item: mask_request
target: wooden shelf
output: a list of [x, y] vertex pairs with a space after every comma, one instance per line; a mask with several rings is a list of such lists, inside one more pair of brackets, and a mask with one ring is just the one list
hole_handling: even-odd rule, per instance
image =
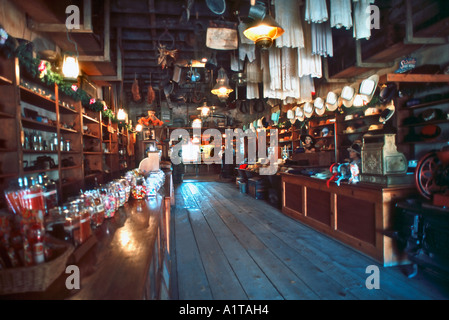
[[63, 127], [60, 127], [60, 131], [62, 131], [66, 133], [74, 133], [78, 134], [78, 131], [76, 130]]
[[56, 168], [46, 169], [41, 169], [29, 170], [25, 170], [22, 172], [26, 175], [34, 174], [38, 174], [44, 172], [48, 172], [57, 171], [59, 170], [58, 167], [54, 167]]
[[76, 114], [79, 112], [75, 110], [77, 109], [73, 109], [69, 107], [67, 107], [61, 104], [59, 104], [59, 111], [60, 113], [69, 114]]
[[30, 104], [46, 110], [52, 112], [56, 112], [56, 102], [29, 89], [22, 86], [19, 86], [20, 90], [20, 94], [21, 100]]
[[415, 127], [431, 125], [444, 124], [449, 123], [449, 120], [445, 119], [440, 119], [442, 120], [434, 120], [422, 122], [411, 124], [400, 125], [400, 127]]
[[87, 120], [88, 122], [97, 123], [98, 123], [99, 125], [100, 121], [93, 118], [87, 115], [83, 114], [83, 120]]
[[42, 150], [22, 150], [23, 153], [32, 154], [57, 154], [58, 152], [59, 151]]
[[424, 108], [428, 107], [442, 104], [449, 103], [449, 99], [442, 99], [444, 100], [440, 100], [423, 103], [415, 105], [408, 107], [405, 106], [401, 108], [401, 111], [404, 111], [417, 109]]
[[25, 128], [30, 129], [38, 130], [43, 131], [55, 132], [57, 131], [57, 127], [56, 126], [41, 122], [31, 119], [26, 118], [22, 118], [22, 123]]
[[100, 139], [100, 137], [92, 134], [87, 134], [83, 133], [83, 136], [86, 137], [97, 139]]
[[2, 112], [0, 112], [0, 118], [13, 118], [11, 119], [15, 118], [15, 116], [8, 113]]
[[9, 79], [5, 77], [0, 75], [0, 85], [9, 85], [13, 84], [12, 80]]
[[432, 82], [436, 83], [441, 82], [449, 82], [449, 75], [443, 74], [406, 74], [394, 73], [391, 73], [380, 76], [379, 83], [398, 82], [411, 82], [415, 83], [420, 82], [427, 83]]

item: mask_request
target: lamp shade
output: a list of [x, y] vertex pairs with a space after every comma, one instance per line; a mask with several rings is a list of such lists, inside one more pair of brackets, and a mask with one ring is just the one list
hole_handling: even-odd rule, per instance
[[255, 20], [248, 24], [247, 28], [242, 33], [249, 39], [255, 42], [257, 46], [263, 49], [266, 49], [272, 46], [274, 40], [279, 37], [284, 33], [284, 29], [280, 26], [277, 23], [270, 15], [266, 15], [263, 20]]

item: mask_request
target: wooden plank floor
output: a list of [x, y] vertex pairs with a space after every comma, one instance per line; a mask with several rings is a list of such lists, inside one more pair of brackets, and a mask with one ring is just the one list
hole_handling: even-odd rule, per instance
[[[410, 279], [405, 276], [400, 267], [383, 267], [370, 258], [286, 216], [263, 200], [256, 200], [250, 196], [240, 193], [234, 184], [210, 181], [202, 182], [189, 180], [175, 187], [176, 205], [172, 210], [173, 245], [171, 249], [172, 255], [171, 296], [176, 300], [260, 300], [345, 299], [349, 300], [388, 299], [449, 299], [449, 282], [435, 274], [420, 271], [415, 278]], [[365, 273], [368, 265], [377, 265], [380, 270], [380, 289], [367, 290], [365, 282], [369, 274]]]

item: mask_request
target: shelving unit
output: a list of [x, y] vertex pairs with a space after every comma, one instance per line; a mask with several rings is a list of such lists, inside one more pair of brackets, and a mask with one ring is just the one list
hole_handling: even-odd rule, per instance
[[369, 108], [365, 106], [361, 108], [353, 108], [347, 109], [344, 115], [338, 114], [336, 119], [337, 133], [336, 141], [337, 151], [337, 157], [339, 164], [349, 160], [349, 154], [347, 150], [353, 143], [357, 142], [362, 143], [363, 134], [375, 134], [382, 133], [384, 129], [384, 125], [379, 121], [380, 113], [365, 115], [365, 111]]
[[[94, 112], [90, 110], [85, 110], [80, 103], [61, 93], [57, 85], [48, 87], [36, 80], [30, 79], [25, 75], [20, 76], [19, 71], [18, 59], [10, 60], [0, 57], [0, 93], [2, 97], [0, 104], [0, 119], [2, 124], [0, 128], [0, 142], [0, 184], [5, 190], [11, 181], [15, 181], [20, 177], [35, 177], [40, 174], [44, 174], [57, 183], [61, 200], [65, 201], [68, 197], [77, 194], [82, 189], [93, 187], [97, 183], [103, 183], [105, 179], [110, 179], [120, 176], [119, 163], [118, 133], [117, 126], [102, 123], [101, 112]], [[125, 153], [127, 140], [122, 138], [121, 144]], [[111, 168], [110, 175], [103, 174], [107, 168]], [[6, 206], [1, 196], [0, 208]], [[107, 151], [101, 147], [108, 145]], [[127, 153], [121, 156], [127, 159]]]

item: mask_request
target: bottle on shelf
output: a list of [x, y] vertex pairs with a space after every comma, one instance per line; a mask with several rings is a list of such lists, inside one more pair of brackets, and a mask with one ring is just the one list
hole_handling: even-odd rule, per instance
[[52, 140], [51, 147], [52, 145], [51, 150], [54, 151], [58, 150], [58, 138], [56, 133], [54, 133]]
[[60, 142], [60, 148], [59, 146], [60, 151], [64, 151], [65, 150], [64, 147], [65, 142], [62, 136], [61, 135]]

